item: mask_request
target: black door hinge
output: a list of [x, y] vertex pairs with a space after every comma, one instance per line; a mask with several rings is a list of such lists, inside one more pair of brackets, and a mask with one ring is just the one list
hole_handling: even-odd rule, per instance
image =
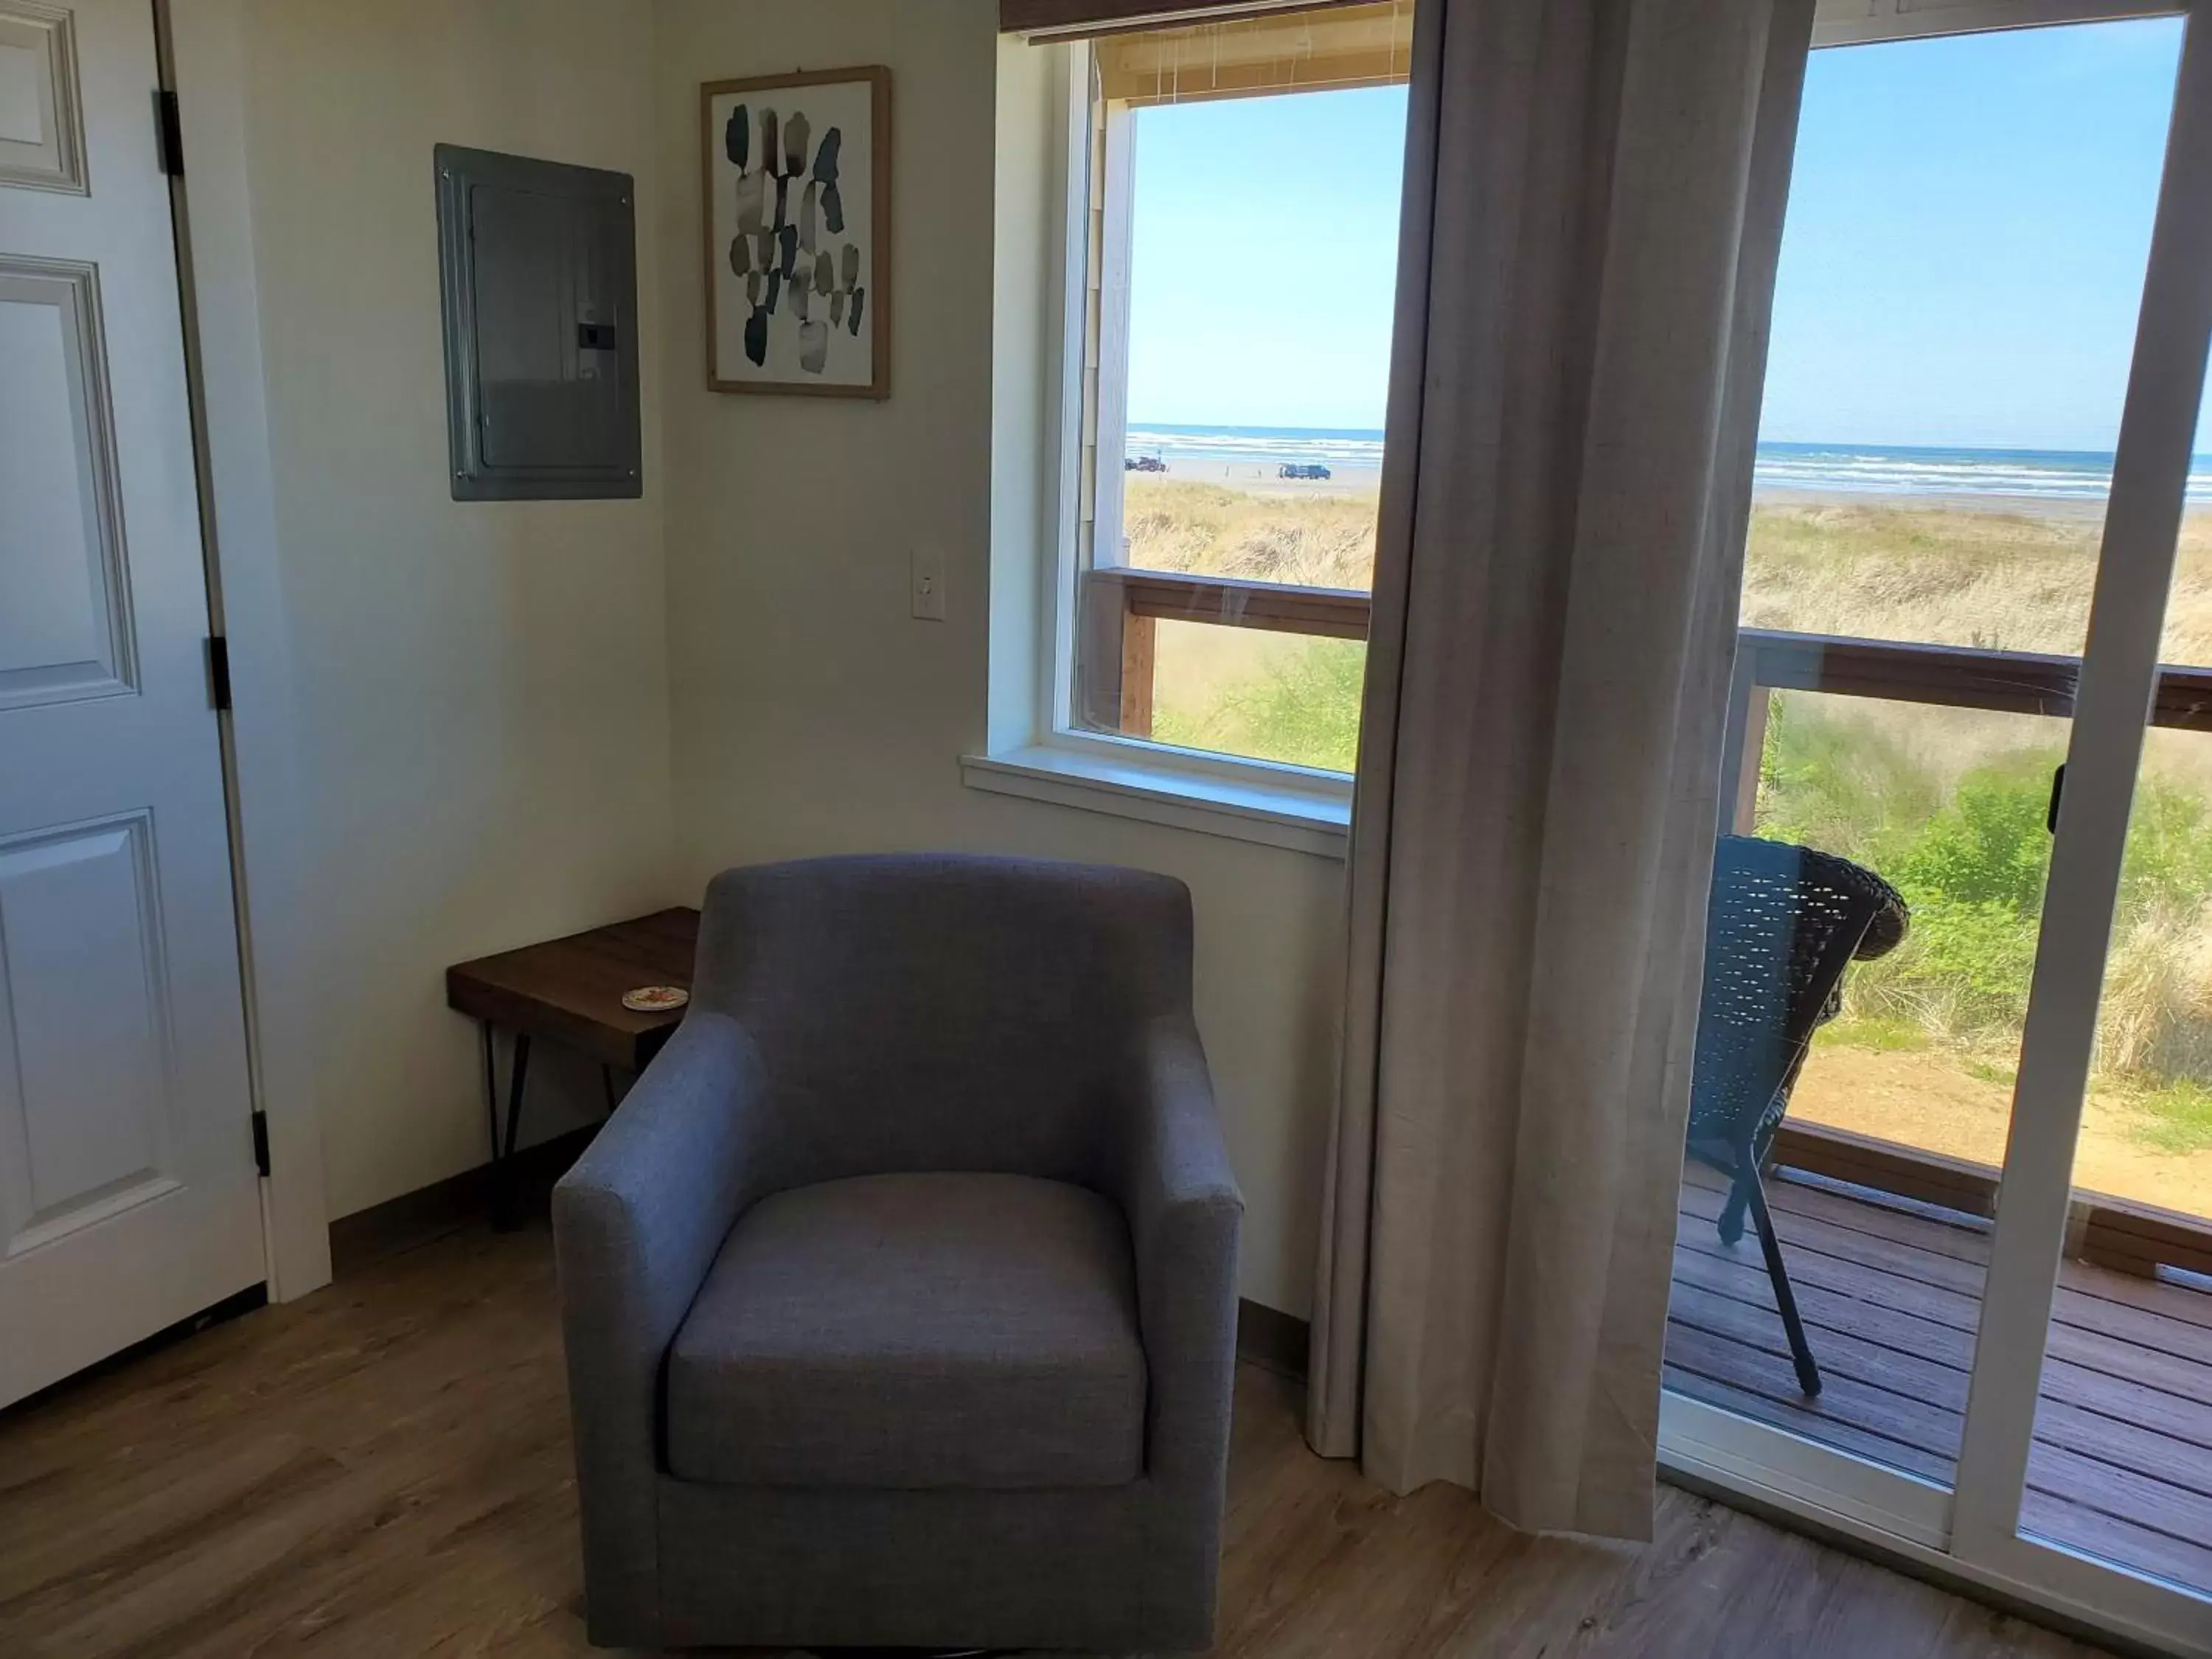
[[174, 177], [183, 176], [184, 169], [179, 106], [177, 93], [167, 89], [157, 89], [154, 94], [156, 133], [160, 165], [164, 174]]
[[251, 1115], [253, 1152], [258, 1172], [264, 1178], [271, 1175], [271, 1166], [267, 1121], [264, 1110], [254, 1110]]
[[208, 637], [206, 641], [213, 707], [219, 711], [228, 711], [233, 708], [232, 684], [227, 638], [220, 635]]

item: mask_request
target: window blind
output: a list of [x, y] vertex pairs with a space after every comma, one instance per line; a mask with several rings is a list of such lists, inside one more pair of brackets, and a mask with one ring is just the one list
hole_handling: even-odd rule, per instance
[[1128, 31], [1173, 27], [1203, 22], [1260, 17], [1273, 13], [1314, 10], [1364, 4], [1366, 0], [1000, 0], [1000, 30], [1038, 40], [1070, 40]]
[[1414, 0], [1365, 0], [1358, 3], [1104, 36], [1093, 42], [1101, 95], [1105, 100], [1137, 106], [1299, 91], [1325, 90], [1402, 83], [1408, 76]]

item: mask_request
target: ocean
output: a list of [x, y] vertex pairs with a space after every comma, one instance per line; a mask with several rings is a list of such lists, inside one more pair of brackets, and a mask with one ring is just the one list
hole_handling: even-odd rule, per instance
[[[2074, 501], [2101, 499], [2110, 487], [2111, 453], [1838, 444], [1762, 443], [1758, 449], [1755, 485], [1820, 493], [1861, 493], [1889, 495], [2001, 495]], [[1172, 471], [1176, 459], [1261, 465], [1319, 463], [1335, 468], [1380, 468], [1383, 445], [1379, 429], [1243, 428], [1150, 422], [1132, 424], [1127, 438], [1128, 456], [1158, 458]], [[2193, 463], [2187, 493], [2191, 501], [2212, 503], [2212, 456], [2198, 456]]]

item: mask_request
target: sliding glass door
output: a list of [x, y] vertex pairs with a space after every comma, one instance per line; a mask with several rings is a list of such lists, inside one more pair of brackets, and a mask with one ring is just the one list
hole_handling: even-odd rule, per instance
[[[2142, 311], [2063, 793], [2053, 802], [2051, 871], [1992, 1255], [1980, 1364], [1969, 1409], [1954, 1552], [2173, 1642], [2212, 1648], [2212, 1333], [2202, 1275], [2212, 1229], [2197, 1135], [2203, 1115], [2194, 1046], [2207, 1007], [2194, 989], [2199, 958], [2212, 968], [2212, 882], [2196, 872], [2212, 854], [2212, 817], [2185, 732], [2203, 724], [2199, 672], [2160, 666], [2169, 635], [2180, 656], [2196, 656], [2197, 559], [2182, 568], [2181, 606], [2172, 608], [2182, 537], [2202, 534], [2186, 511], [2212, 327], [2212, 31], [2199, 16], [2188, 29]], [[2116, 1105], [2139, 1146], [2164, 1156], [2147, 1198], [2081, 1188], [2076, 1164], [2101, 1164]], [[2162, 738], [2144, 763], [2152, 723]]]
[[[2002, 1590], [2179, 1651], [2212, 1653], [2212, 519], [2197, 520], [2191, 460], [2212, 314], [2212, 44], [2171, 15], [1845, 46], [1816, 53], [1808, 82], [1778, 295], [1753, 515], [1667, 1352], [1663, 1456], [1678, 1471], [1798, 1510]], [[2057, 8], [1981, 4], [1943, 12], [1957, 26], [2050, 20]]]

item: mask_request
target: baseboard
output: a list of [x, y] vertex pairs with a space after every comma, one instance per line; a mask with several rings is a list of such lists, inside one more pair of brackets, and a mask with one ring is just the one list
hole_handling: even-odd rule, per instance
[[[488, 1226], [491, 1204], [491, 1168], [487, 1164], [333, 1221], [329, 1227], [333, 1275], [337, 1279], [471, 1226]], [[513, 1173], [519, 1216], [526, 1223], [543, 1217], [552, 1187], [589, 1144], [599, 1126], [589, 1124], [516, 1152]]]
[[1309, 1322], [1244, 1298], [1238, 1303], [1237, 1351], [1240, 1359], [1256, 1364], [1302, 1382], [1307, 1376], [1310, 1333]]

